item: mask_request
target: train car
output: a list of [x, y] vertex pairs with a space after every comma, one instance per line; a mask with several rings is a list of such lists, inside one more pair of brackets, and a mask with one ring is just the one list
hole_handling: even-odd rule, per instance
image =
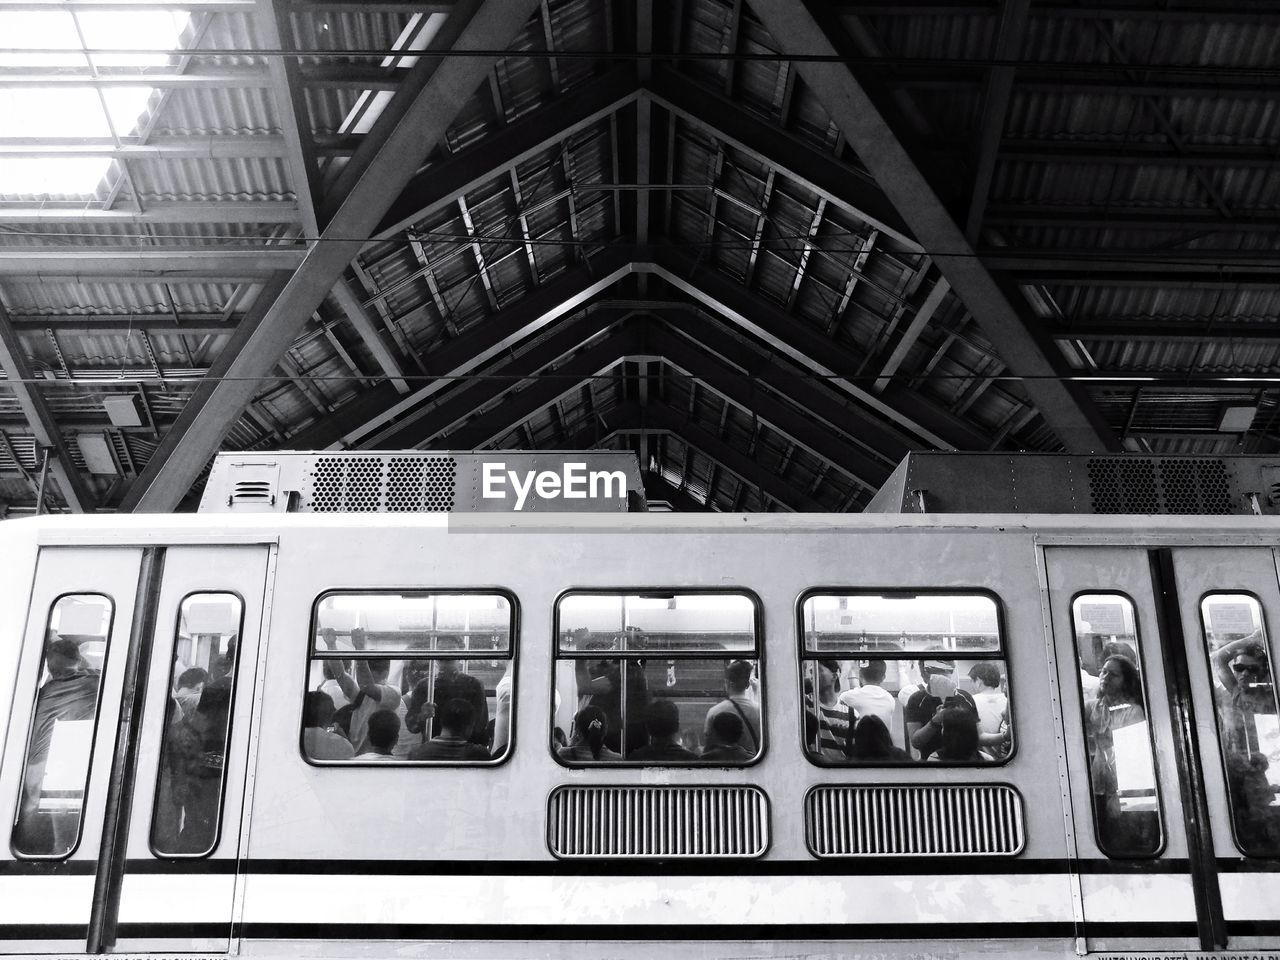
[[1274, 517], [677, 515], [650, 513], [258, 513], [216, 515], [47, 517], [0, 523], [0, 682], [7, 724], [0, 761], [0, 803], [11, 829], [0, 867], [0, 950], [16, 954], [180, 953], [258, 956], [641, 957], [679, 949], [700, 957], [1006, 956], [1275, 949], [1280, 943], [1280, 738], [1273, 681], [1280, 521]]

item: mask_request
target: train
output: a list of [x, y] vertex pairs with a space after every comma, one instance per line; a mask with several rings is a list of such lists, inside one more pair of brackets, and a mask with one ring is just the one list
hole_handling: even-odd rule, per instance
[[23, 954], [147, 953], [250, 956], [645, 957], [674, 949], [696, 957], [1002, 957], [1280, 950], [1280, 737], [1274, 685], [1280, 520], [1272, 516], [667, 514], [650, 512], [254, 512], [36, 517], [0, 523], [0, 696], [6, 697], [0, 795], [11, 837], [0, 859], [0, 953]]

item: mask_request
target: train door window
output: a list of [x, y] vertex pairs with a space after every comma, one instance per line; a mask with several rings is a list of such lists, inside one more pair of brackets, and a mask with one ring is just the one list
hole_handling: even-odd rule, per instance
[[160, 749], [159, 774], [151, 828], [151, 846], [156, 855], [170, 857], [199, 857], [209, 854], [216, 847], [220, 827], [225, 768], [244, 604], [236, 594], [220, 592], [192, 594], [184, 599], [179, 609], [164, 728]]
[[1000, 610], [997, 600], [987, 593], [857, 592], [812, 591], [803, 596], [800, 610], [804, 749], [809, 759], [818, 765], [969, 764], [1003, 763], [1011, 755], [1014, 740], [1007, 666], [1003, 651]]
[[1270, 656], [1260, 603], [1254, 596], [1242, 593], [1215, 593], [1204, 596], [1201, 603], [1202, 625], [1213, 675], [1218, 736], [1226, 770], [1233, 828], [1238, 848], [1249, 857], [1280, 857], [1280, 724]]
[[25, 857], [65, 858], [78, 844], [100, 698], [101, 682], [114, 608], [112, 600], [100, 594], [74, 594], [60, 597], [53, 605], [47, 623], [38, 689], [26, 749], [18, 813], [10, 841], [15, 855]]
[[556, 604], [556, 655], [552, 751], [566, 765], [621, 763], [652, 765], [712, 764], [720, 766], [741, 766], [756, 761], [763, 748], [761, 697], [759, 608], [755, 597], [742, 592], [653, 592], [574, 592], [563, 595]]
[[512, 741], [515, 611], [514, 598], [494, 592], [355, 591], [324, 594], [315, 604], [312, 627], [313, 641], [301, 736], [303, 756], [312, 763], [498, 763], [508, 755]]
[[1095, 829], [1099, 849], [1111, 857], [1154, 857], [1163, 847], [1163, 833], [1152, 737], [1147, 710], [1140, 647], [1133, 604], [1127, 596], [1114, 593], [1079, 594], [1072, 602], [1073, 629], [1078, 666]]

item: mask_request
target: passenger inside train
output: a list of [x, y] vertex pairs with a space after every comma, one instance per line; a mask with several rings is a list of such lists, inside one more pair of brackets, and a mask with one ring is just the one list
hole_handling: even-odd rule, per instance
[[370, 591], [326, 594], [315, 605], [309, 689], [303, 720], [301, 750], [312, 763], [480, 763], [501, 760], [509, 751], [513, 687], [512, 604], [507, 596], [484, 592], [453, 593]]
[[1256, 598], [1247, 594], [1212, 594], [1202, 599], [1201, 612], [1214, 683], [1217, 727], [1226, 770], [1234, 830], [1241, 849], [1253, 856], [1280, 856], [1280, 718], [1261, 608]]
[[682, 592], [661, 594], [594, 592], [569, 593], [557, 605], [556, 711], [553, 726], [553, 753], [565, 764], [627, 763], [649, 765], [715, 764], [734, 767], [755, 761], [763, 748], [756, 603], [745, 593], [728, 591], [713, 593]]
[[802, 601], [802, 681], [805, 694], [805, 746], [811, 760], [824, 765], [919, 763], [997, 763], [1011, 756], [1013, 737], [998, 608], [993, 597], [977, 592], [970, 594], [813, 593]]

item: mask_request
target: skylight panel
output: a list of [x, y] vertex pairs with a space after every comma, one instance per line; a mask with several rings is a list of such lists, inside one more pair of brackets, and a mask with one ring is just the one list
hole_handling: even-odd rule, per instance
[[[4, 11], [0, 10], [0, 34], [9, 48], [65, 49], [67, 53], [0, 54], [0, 71], [17, 74], [57, 68], [60, 72], [91, 77], [97, 68], [163, 67], [171, 63], [190, 16], [187, 11]], [[155, 88], [145, 86], [98, 89], [91, 87], [46, 88], [34, 85], [0, 88], [0, 138], [52, 139], [83, 138], [123, 138], [134, 135]], [[109, 158], [44, 159], [0, 158], [0, 196], [94, 197], [112, 162]], [[87, 54], [86, 49], [155, 50], [151, 53]]]

